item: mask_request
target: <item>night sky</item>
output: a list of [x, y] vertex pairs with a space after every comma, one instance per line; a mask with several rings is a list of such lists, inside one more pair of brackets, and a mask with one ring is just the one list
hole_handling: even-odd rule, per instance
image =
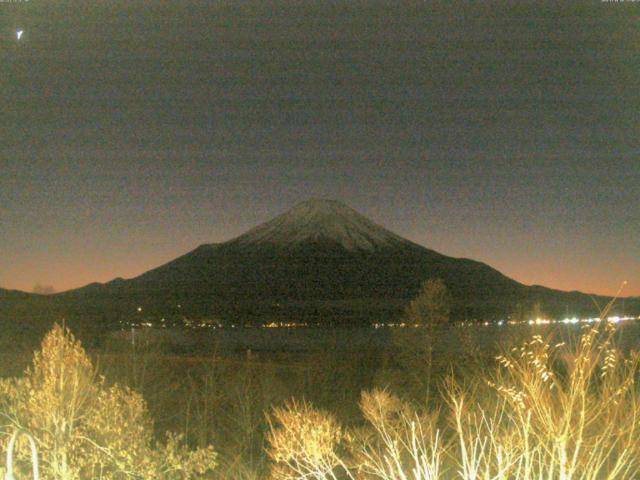
[[205, 243], [225, 241], [311, 197], [337, 198], [396, 233], [442, 253], [479, 259], [522, 283], [611, 294], [627, 279], [626, 295], [640, 295], [640, 3], [585, 2], [568, 5], [523, 2], [433, 3], [331, 1], [247, 2], [87, 1], [67, 2], [33, 0], [0, 4], [0, 288], [66, 290], [92, 282], [135, 276]]

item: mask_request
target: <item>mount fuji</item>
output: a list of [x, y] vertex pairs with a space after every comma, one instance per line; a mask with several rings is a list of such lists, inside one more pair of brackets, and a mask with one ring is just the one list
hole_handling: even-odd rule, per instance
[[[403, 238], [375, 223], [344, 204], [331, 200], [309, 200], [229, 241], [216, 244], [205, 244], [176, 259], [131, 279], [116, 279], [104, 284], [95, 284], [47, 297], [51, 310], [63, 315], [110, 319], [128, 319], [140, 309], [146, 318], [168, 318], [172, 317], [217, 318], [226, 321], [251, 323], [278, 320], [330, 323], [364, 324], [397, 319], [408, 301], [414, 297], [423, 281], [430, 278], [441, 278], [452, 295], [452, 318], [475, 320], [504, 318], [518, 307], [527, 308], [540, 301], [546, 313], [559, 317], [568, 311], [574, 315], [594, 315], [594, 305], [591, 296], [578, 292], [565, 292], [538, 286], [527, 286], [507, 277], [490, 266], [470, 259], [449, 257]], [[638, 299], [628, 299], [627, 306], [632, 307]], [[595, 297], [597, 301], [605, 304], [607, 297]]]

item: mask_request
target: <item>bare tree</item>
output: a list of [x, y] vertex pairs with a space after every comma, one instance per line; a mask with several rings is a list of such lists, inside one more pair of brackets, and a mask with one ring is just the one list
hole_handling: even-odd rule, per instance
[[435, 326], [445, 324], [449, 321], [450, 309], [450, 295], [442, 279], [428, 279], [423, 283], [417, 296], [410, 302], [405, 311], [406, 322], [430, 326]]
[[547, 316], [544, 312], [542, 304], [540, 301], [537, 301], [533, 304], [531, 312], [531, 318], [534, 320], [539, 319], [543, 319]]

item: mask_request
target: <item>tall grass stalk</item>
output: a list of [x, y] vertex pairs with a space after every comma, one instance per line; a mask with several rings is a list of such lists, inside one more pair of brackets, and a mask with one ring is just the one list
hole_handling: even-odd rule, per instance
[[626, 355], [616, 346], [614, 325], [603, 321], [584, 330], [575, 343], [558, 342], [537, 335], [497, 357], [497, 365], [493, 374], [483, 370], [477, 378], [464, 378], [465, 384], [451, 379], [444, 384], [440, 410], [429, 405], [405, 402], [385, 389], [363, 393], [360, 405], [363, 423], [348, 428], [341, 425], [328, 413], [317, 410], [306, 403], [292, 402], [273, 410], [268, 439], [275, 478], [287, 479], [302, 478], [327, 479], [342, 478], [392, 480], [460, 479], [467, 480], [537, 480], [548, 479], [571, 480], [630, 479], [640, 476], [640, 400], [637, 383], [640, 356], [633, 352]]

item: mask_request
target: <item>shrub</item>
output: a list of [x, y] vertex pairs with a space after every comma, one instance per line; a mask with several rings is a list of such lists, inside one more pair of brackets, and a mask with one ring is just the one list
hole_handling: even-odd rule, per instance
[[272, 474], [272, 478], [280, 480], [293, 480], [301, 478], [319, 480], [340, 478], [339, 470], [346, 471], [340, 453], [340, 449], [345, 438], [343, 429], [332, 415], [314, 408], [306, 402], [301, 403], [293, 401], [280, 408], [274, 408], [269, 422], [270, 430], [268, 434], [269, 447], [268, 454], [275, 464]]
[[640, 355], [633, 353], [625, 356], [615, 345], [612, 325], [602, 322], [600, 327], [586, 329], [573, 346], [544, 339], [537, 335], [499, 356], [496, 373], [483, 374], [463, 387], [451, 380], [445, 385], [441, 411], [417, 408], [385, 390], [363, 393], [360, 406], [365, 422], [360, 426], [346, 430], [337, 424], [331, 415], [294, 402], [274, 412], [277, 423], [271, 423], [270, 439], [275, 478], [292, 479], [428, 480], [459, 478], [463, 480], [535, 480], [543, 478], [568, 480], [633, 479], [640, 475], [640, 399], [636, 382], [640, 371]]
[[[23, 378], [0, 380], [0, 413], [5, 420], [3, 429], [7, 434], [17, 427], [26, 430], [36, 439], [41, 465], [42, 479], [70, 480], [83, 479], [165, 478], [170, 479], [197, 478], [214, 468], [216, 455], [211, 447], [191, 451], [184, 447], [179, 436], [169, 435], [164, 445], [155, 441], [153, 435], [153, 423], [148, 414], [145, 400], [134, 391], [115, 385], [108, 386], [104, 378], [98, 375], [84, 349], [68, 330], [56, 325], [43, 340], [40, 351], [35, 352], [32, 366], [27, 369]], [[25, 444], [17, 452], [18, 460], [29, 458]], [[3, 435], [0, 446], [7, 448], [8, 435]]]
[[360, 407], [367, 425], [352, 435], [351, 450], [358, 473], [358, 478], [400, 480], [414, 479], [419, 480], [430, 480], [439, 478], [443, 452], [437, 427], [438, 411], [423, 416], [409, 404], [385, 390], [376, 389], [370, 392], [363, 392]]
[[[500, 366], [494, 378], [487, 381], [497, 395], [495, 413], [488, 422], [487, 408], [475, 407], [477, 417], [483, 416], [485, 421], [470, 432], [475, 437], [490, 438], [494, 453], [487, 456], [488, 449], [477, 456], [486, 471], [500, 472], [501, 478], [535, 478], [600, 479], [636, 478], [640, 470], [640, 440], [637, 424], [640, 413], [640, 402], [636, 381], [639, 370], [639, 356], [633, 352], [625, 358], [613, 341], [614, 328], [610, 323], [601, 328], [589, 328], [580, 337], [576, 345], [572, 347], [535, 336], [529, 341], [498, 358]], [[458, 435], [463, 438], [464, 434], [462, 401], [453, 406], [458, 420]], [[499, 465], [498, 450], [503, 454], [503, 462]], [[509, 453], [510, 462], [504, 461], [505, 453]]]

